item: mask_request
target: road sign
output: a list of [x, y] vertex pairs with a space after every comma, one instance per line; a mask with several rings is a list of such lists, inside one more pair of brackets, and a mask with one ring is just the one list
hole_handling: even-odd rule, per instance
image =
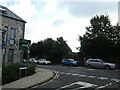
[[30, 48], [31, 41], [29, 40], [24, 39], [20, 39], [19, 42], [19, 49], [22, 50], [28, 50], [29, 46]]

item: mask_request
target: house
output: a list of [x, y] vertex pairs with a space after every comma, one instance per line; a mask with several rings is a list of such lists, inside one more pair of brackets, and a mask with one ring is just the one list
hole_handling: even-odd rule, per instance
[[19, 39], [24, 39], [25, 27], [25, 25], [26, 21], [25, 21], [18, 16], [6, 7], [0, 5], [0, 46], [1, 44], [0, 53], [0, 61], [1, 59], [3, 64], [15, 63], [20, 62], [22, 61], [23, 51], [21, 50], [19, 50]]

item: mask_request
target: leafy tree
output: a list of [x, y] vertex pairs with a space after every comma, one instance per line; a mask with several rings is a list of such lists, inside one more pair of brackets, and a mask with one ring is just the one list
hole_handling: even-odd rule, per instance
[[33, 43], [31, 46], [31, 50], [30, 55], [32, 57], [37, 57], [38, 55], [39, 50], [38, 49], [38, 44], [37, 43]]
[[35, 57], [48, 59], [55, 63], [60, 63], [62, 58], [67, 58], [72, 51], [71, 50], [64, 39], [62, 38], [64, 37], [58, 37], [56, 41], [51, 38], [48, 38], [42, 41], [40, 41], [37, 43], [33, 43], [31, 47], [31, 54], [30, 52], [31, 57]]
[[118, 58], [119, 58], [119, 57], [118, 53], [120, 49], [119, 45], [120, 45], [119, 41], [120, 33], [119, 34], [120, 30], [120, 27], [118, 25], [114, 26], [112, 26], [108, 15], [104, 16], [106, 15], [101, 15], [99, 16], [97, 15], [91, 19], [90, 22], [91, 25], [86, 27], [87, 31], [86, 32], [83, 36], [84, 37], [80, 36], [79, 35], [79, 39], [81, 46], [80, 51], [82, 54], [83, 58], [102, 58], [110, 60], [114, 59], [112, 60], [114, 60]]

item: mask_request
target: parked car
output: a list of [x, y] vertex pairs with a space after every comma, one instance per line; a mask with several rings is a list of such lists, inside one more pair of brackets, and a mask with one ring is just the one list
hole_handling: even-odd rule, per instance
[[47, 65], [51, 64], [51, 61], [44, 59], [39, 59], [38, 62], [38, 64], [42, 64]]
[[33, 63], [37, 64], [38, 63], [37, 59], [33, 58], [30, 58], [29, 61], [29, 63]]
[[95, 68], [100, 68], [111, 69], [115, 69], [116, 67], [117, 66], [113, 63], [109, 63], [105, 62], [101, 59], [89, 59], [85, 62], [85, 66], [89, 67], [90, 68], [94, 67]]
[[65, 65], [74, 66], [78, 66], [79, 64], [77, 63], [79, 62], [73, 59], [63, 59], [62, 62], [63, 67]]

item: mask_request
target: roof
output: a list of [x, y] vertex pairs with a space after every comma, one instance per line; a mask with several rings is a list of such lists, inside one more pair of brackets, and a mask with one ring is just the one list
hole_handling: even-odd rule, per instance
[[0, 14], [0, 15], [10, 18], [21, 21], [25, 23], [27, 22], [25, 21], [14, 13], [6, 7], [0, 5], [0, 12], [3, 12], [1, 13]]

